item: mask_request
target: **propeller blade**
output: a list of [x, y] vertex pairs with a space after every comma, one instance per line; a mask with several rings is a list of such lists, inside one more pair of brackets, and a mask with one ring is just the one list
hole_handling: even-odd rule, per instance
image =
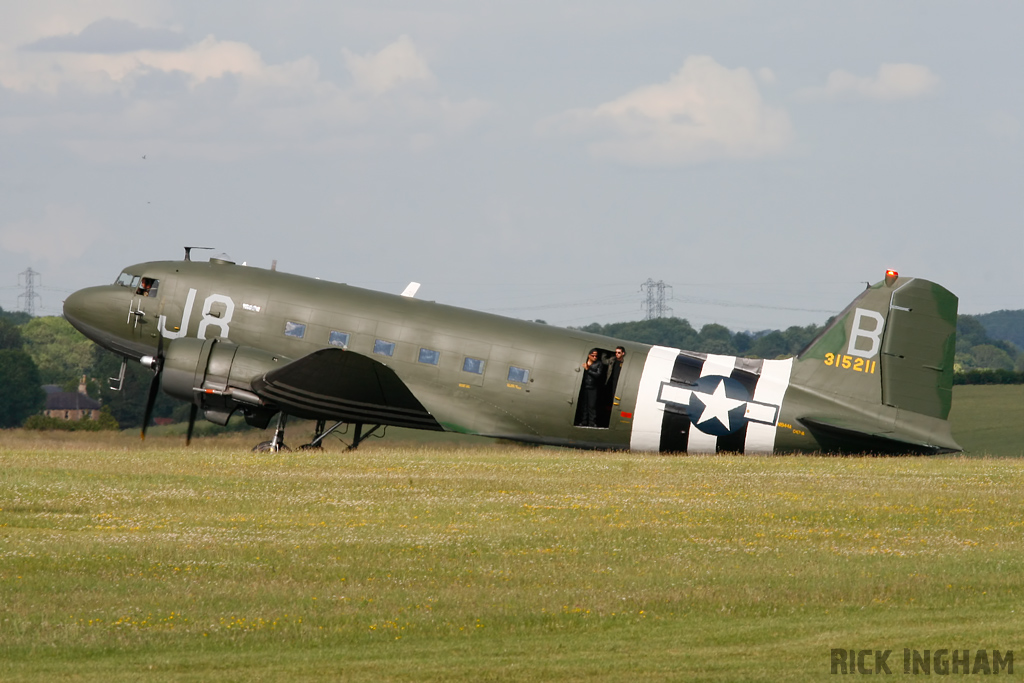
[[[163, 343], [163, 334], [158, 322], [158, 342], [157, 353], [150, 366], [154, 370], [154, 375], [150, 385], [144, 415], [144, 419], [141, 430], [141, 440], [145, 439], [146, 431], [151, 419], [157, 396], [159, 389], [164, 360]], [[143, 357], [143, 362], [147, 361], [147, 357]]]
[[147, 428], [150, 422], [159, 389], [160, 381], [160, 369], [158, 368], [155, 373], [151, 382], [144, 414], [144, 418], [141, 433], [141, 437], [144, 441]]
[[190, 412], [187, 432], [186, 445], [188, 446], [191, 440], [199, 406], [197, 404], [193, 403], [190, 408]]

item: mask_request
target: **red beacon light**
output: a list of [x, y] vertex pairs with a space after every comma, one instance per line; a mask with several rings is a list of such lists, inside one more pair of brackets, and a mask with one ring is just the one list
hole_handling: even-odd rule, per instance
[[897, 271], [890, 269], [885, 272], [885, 285], [891, 287], [895, 282], [899, 276]]

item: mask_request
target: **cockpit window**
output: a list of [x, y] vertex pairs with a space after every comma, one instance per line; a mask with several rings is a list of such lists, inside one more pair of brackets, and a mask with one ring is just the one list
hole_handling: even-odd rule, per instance
[[126, 272], [122, 272], [114, 283], [121, 286], [130, 287], [134, 286], [133, 284], [133, 280], [137, 282], [138, 278]]
[[[149, 297], [156, 297], [159, 285], [159, 280], [147, 277], [142, 277], [136, 289], [136, 294]], [[136, 277], [133, 281], [138, 280]]]

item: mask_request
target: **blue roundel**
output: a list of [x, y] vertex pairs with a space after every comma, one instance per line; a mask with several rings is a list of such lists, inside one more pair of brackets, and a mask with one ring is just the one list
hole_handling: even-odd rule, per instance
[[716, 436], [723, 436], [741, 429], [747, 421], [745, 416], [750, 394], [740, 382], [731, 378], [718, 375], [707, 375], [699, 378], [693, 386], [688, 408], [688, 412], [691, 424], [704, 433]]

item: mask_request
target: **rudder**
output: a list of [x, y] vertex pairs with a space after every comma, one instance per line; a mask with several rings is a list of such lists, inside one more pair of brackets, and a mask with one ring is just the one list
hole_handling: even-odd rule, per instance
[[925, 280], [913, 279], [893, 291], [887, 325], [882, 344], [882, 400], [885, 404], [943, 420], [947, 419], [951, 409], [958, 301], [957, 297], [943, 287]]
[[797, 356], [794, 372], [795, 379], [808, 393], [803, 415], [812, 423], [893, 442], [923, 446], [925, 452], [944, 452], [960, 450], [950, 434], [947, 420], [951, 406], [958, 298], [943, 287], [924, 279], [900, 278], [891, 272], [885, 280], [867, 288]]

